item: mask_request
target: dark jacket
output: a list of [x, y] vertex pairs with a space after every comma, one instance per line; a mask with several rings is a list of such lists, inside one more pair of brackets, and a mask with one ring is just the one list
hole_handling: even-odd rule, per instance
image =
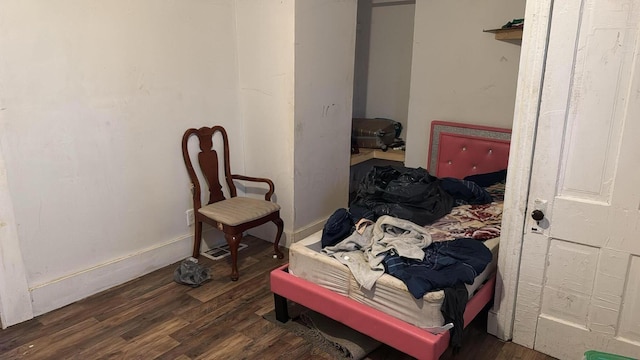
[[476, 276], [481, 273], [492, 260], [492, 253], [483, 243], [477, 240], [468, 238], [463, 238], [450, 241], [435, 242], [424, 249], [426, 257], [422, 260], [407, 259], [394, 254], [387, 255], [383, 262], [386, 272], [400, 279], [406, 284], [409, 291], [416, 299], [420, 299], [428, 292], [454, 286], [459, 283], [472, 284]]

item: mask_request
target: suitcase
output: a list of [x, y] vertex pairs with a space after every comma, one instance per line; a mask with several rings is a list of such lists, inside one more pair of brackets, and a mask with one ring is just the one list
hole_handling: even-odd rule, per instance
[[352, 136], [358, 148], [374, 148], [386, 151], [400, 134], [402, 128], [401, 123], [393, 120], [380, 118], [352, 118]]

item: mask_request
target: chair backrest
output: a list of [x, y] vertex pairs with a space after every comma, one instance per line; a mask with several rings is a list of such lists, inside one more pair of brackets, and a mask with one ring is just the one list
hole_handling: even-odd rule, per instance
[[218, 132], [221, 134], [223, 142], [223, 158], [224, 174], [229, 190], [230, 196], [233, 197], [237, 196], [236, 188], [232, 180], [229, 161], [229, 146], [227, 133], [223, 127], [219, 126], [212, 127], [203, 127], [199, 129], [191, 128], [184, 133], [182, 141], [182, 151], [185, 164], [193, 186], [193, 191], [194, 209], [201, 208], [201, 186], [189, 155], [188, 146], [188, 142], [192, 135], [196, 135], [198, 139], [200, 151], [197, 156], [201, 171], [208, 185], [209, 191], [209, 204], [220, 201], [225, 199], [222, 188], [218, 171], [219, 167], [219, 161], [217, 152], [213, 148], [213, 137]]

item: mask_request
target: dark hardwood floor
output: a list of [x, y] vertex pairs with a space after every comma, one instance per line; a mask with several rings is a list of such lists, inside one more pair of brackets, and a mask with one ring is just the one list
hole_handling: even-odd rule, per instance
[[[200, 262], [212, 268], [213, 280], [198, 288], [192, 288], [173, 282], [172, 275], [178, 264], [171, 265], [117, 287], [25, 322], [0, 331], [0, 359], [263, 359], [330, 359], [331, 357], [303, 339], [266, 320], [261, 317], [273, 309], [273, 297], [269, 290], [269, 271], [287, 262], [287, 257], [281, 260], [272, 258], [272, 244], [249, 236], [244, 242], [250, 246], [241, 251], [239, 257], [240, 279], [236, 283], [229, 280], [229, 261], [212, 261], [202, 258]], [[442, 359], [473, 359], [477, 360], [514, 359], [552, 359], [544, 355], [508, 342], [502, 342], [484, 331], [483, 315], [466, 330], [463, 350], [455, 356], [448, 351]], [[413, 359], [393, 349], [383, 345], [368, 356], [368, 360], [395, 359]]]

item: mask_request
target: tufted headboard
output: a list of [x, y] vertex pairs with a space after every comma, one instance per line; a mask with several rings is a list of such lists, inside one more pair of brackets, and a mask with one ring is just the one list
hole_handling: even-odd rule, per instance
[[470, 175], [488, 173], [507, 168], [509, 153], [511, 130], [507, 129], [442, 121], [432, 121], [429, 154], [427, 167], [430, 173], [438, 177], [446, 177], [463, 178]]

